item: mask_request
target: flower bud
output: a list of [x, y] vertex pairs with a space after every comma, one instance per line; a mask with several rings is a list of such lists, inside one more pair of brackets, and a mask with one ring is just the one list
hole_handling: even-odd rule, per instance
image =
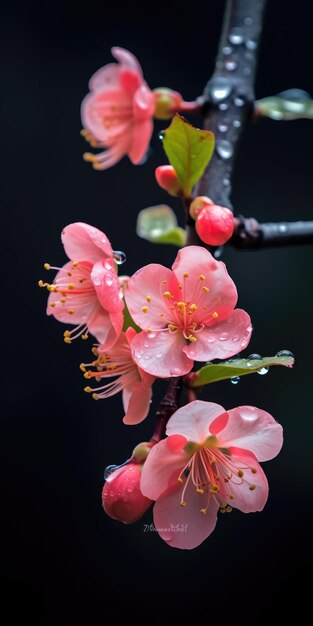
[[202, 209], [207, 207], [210, 206], [214, 205], [214, 202], [209, 198], [205, 196], [199, 196], [194, 199], [190, 205], [189, 212], [191, 217], [195, 220], [196, 220], [197, 216]]
[[234, 225], [234, 218], [232, 213], [228, 208], [209, 203], [204, 208], [195, 211], [196, 226], [195, 224], [196, 231], [200, 239], [205, 243], [212, 246], [217, 246], [225, 244], [229, 240], [233, 233]]
[[132, 460], [142, 464], [146, 459], [150, 451], [154, 444], [154, 442], [142, 442], [135, 447], [132, 453]]
[[156, 180], [160, 187], [166, 191], [173, 196], [178, 196], [181, 190], [181, 185], [175, 170], [173, 166], [169, 165], [163, 165], [156, 168], [155, 173]]
[[135, 463], [131, 462], [126, 465], [116, 470], [110, 474], [103, 488], [102, 495], [102, 504], [105, 512], [112, 518], [127, 524], [133, 523], [142, 517], [151, 505], [153, 501], [142, 495], [140, 488], [140, 482], [143, 463]]
[[176, 111], [180, 110], [181, 104], [183, 101], [182, 97], [179, 93], [167, 88], [158, 88], [154, 90], [155, 102], [155, 107], [154, 118], [161, 120], [165, 120], [169, 119], [173, 116]]

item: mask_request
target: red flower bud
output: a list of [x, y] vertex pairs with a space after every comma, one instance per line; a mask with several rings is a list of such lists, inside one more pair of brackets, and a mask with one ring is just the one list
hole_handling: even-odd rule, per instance
[[196, 230], [198, 235], [202, 241], [209, 245], [216, 246], [222, 245], [228, 241], [233, 234], [234, 224], [233, 214], [228, 208], [215, 205], [209, 198], [199, 197], [194, 200], [190, 207], [190, 213], [196, 221]]
[[161, 188], [168, 192], [171, 196], [177, 196], [181, 190], [181, 186], [177, 175], [175, 170], [173, 166], [169, 165], [163, 165], [158, 167], [157, 167], [155, 171], [155, 175], [157, 182]]
[[167, 88], [158, 88], [154, 89], [155, 105], [154, 118], [161, 120], [165, 120], [169, 119], [173, 116], [175, 112], [179, 110], [183, 102], [183, 98], [179, 93]]
[[143, 496], [140, 490], [140, 482], [143, 463], [134, 463], [130, 463], [114, 471], [107, 480], [103, 488], [102, 495], [102, 504], [105, 512], [112, 518], [127, 524], [132, 523], [140, 519], [151, 505], [153, 501]]

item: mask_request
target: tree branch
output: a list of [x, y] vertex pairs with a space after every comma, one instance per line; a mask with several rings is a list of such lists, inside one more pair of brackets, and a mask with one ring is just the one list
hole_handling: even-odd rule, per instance
[[228, 243], [238, 249], [246, 250], [247, 249], [261, 249], [271, 247], [281, 247], [289, 245], [309, 244], [313, 244], [313, 221], [308, 221], [269, 223], [260, 224], [253, 218], [246, 218], [239, 216], [235, 221], [235, 227], [233, 236]]
[[151, 441], [158, 443], [164, 436], [166, 425], [169, 419], [173, 413], [177, 410], [178, 406], [178, 400], [181, 387], [181, 377], [175, 377], [177, 378], [172, 378], [169, 382], [167, 390], [164, 397], [159, 406], [156, 416], [156, 420], [155, 429]]

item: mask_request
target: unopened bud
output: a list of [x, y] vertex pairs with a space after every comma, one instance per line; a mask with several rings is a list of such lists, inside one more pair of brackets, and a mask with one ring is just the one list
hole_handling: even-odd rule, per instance
[[157, 167], [155, 171], [155, 175], [157, 182], [161, 188], [168, 192], [171, 196], [176, 196], [180, 195], [181, 189], [181, 185], [175, 170], [173, 166], [169, 165], [163, 165], [158, 167]]
[[197, 216], [202, 209], [210, 206], [214, 205], [214, 202], [209, 198], [205, 196], [199, 196], [194, 199], [190, 205], [189, 212], [191, 217], [195, 220], [196, 220]]
[[167, 88], [158, 88], [154, 90], [155, 102], [155, 107], [154, 118], [161, 120], [165, 120], [169, 119], [173, 116], [176, 111], [180, 110], [181, 104], [183, 102], [183, 98], [179, 93]]
[[111, 473], [108, 478], [103, 488], [102, 495], [102, 504], [105, 512], [112, 518], [127, 524], [133, 523], [142, 517], [151, 505], [152, 501], [143, 495], [140, 490], [140, 486], [141, 472], [143, 464], [135, 463], [131, 462]]
[[135, 447], [132, 453], [132, 460], [134, 460], [138, 462], [139, 463], [143, 463], [146, 459], [150, 451], [154, 444], [151, 442], [142, 442]]
[[213, 246], [217, 246], [225, 244], [229, 240], [233, 233], [234, 225], [234, 218], [232, 213], [228, 208], [215, 205], [209, 205], [201, 210], [196, 217], [196, 225], [195, 225], [197, 233], [201, 240], [207, 244]]

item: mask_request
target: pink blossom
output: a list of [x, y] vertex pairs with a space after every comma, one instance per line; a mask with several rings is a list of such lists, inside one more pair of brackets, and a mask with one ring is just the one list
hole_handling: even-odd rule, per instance
[[82, 132], [93, 147], [107, 148], [96, 155], [89, 153], [84, 154], [85, 159], [92, 162], [95, 169], [103, 170], [112, 166], [120, 160], [124, 155], [128, 155], [133, 164], [137, 164], [142, 160], [147, 150], [153, 129], [152, 117], [155, 109], [155, 96], [144, 81], [141, 68], [136, 58], [128, 51], [115, 46], [112, 50], [112, 55], [117, 59], [118, 63], [109, 64], [99, 69], [92, 77], [89, 83], [90, 93], [84, 98], [81, 108], [82, 122], [85, 130]]
[[[152, 394], [152, 388], [155, 378], [148, 374], [138, 367], [132, 358], [130, 344], [137, 332], [130, 326], [126, 332], [121, 334], [119, 338], [109, 352], [101, 345], [94, 349], [94, 353], [99, 357], [90, 364], [82, 364], [81, 368], [85, 372], [84, 376], [88, 379], [96, 378], [98, 382], [104, 380], [105, 384], [99, 387], [93, 389], [88, 386], [84, 389], [87, 393], [93, 392], [94, 399], [107, 398], [116, 394], [122, 391], [123, 403], [125, 414], [123, 420], [125, 424], [137, 424], [144, 420], [148, 413]], [[87, 370], [85, 369], [90, 366], [96, 367], [96, 371]], [[112, 378], [117, 380], [111, 381]]]
[[107, 350], [112, 346], [122, 331], [124, 306], [120, 284], [115, 268], [113, 253], [110, 242], [104, 233], [90, 225], [78, 222], [65, 227], [61, 236], [65, 251], [70, 260], [61, 268], [55, 267], [45, 264], [46, 269], [54, 269], [58, 271], [52, 284], [40, 282], [40, 286], [46, 286], [50, 293], [48, 300], [47, 314], [52, 315], [59, 321], [64, 323], [77, 324], [73, 330], [65, 330], [64, 339], [67, 343], [80, 336], [85, 340], [89, 332], [97, 338]]
[[[266, 477], [258, 461], [266, 461], [275, 457], [281, 449], [283, 439], [282, 428], [269, 413], [252, 406], [241, 406], [227, 411], [221, 406], [210, 402], [194, 401], [179, 409], [170, 419], [166, 431], [168, 437], [157, 444], [152, 448], [142, 471], [141, 486], [142, 493], [147, 497], [157, 501], [154, 508], [154, 523], [161, 537], [173, 547], [192, 549], [204, 541], [215, 528], [218, 510], [230, 512], [233, 506], [246, 513], [262, 510], [268, 498], [268, 485]], [[177, 527], [182, 528], [185, 532], [174, 532]]]
[[228, 274], [224, 263], [215, 260], [206, 249], [196, 246], [189, 246], [180, 250], [171, 270], [159, 264], [151, 264], [144, 267], [129, 279], [125, 294], [128, 308], [133, 320], [143, 331], [133, 338], [131, 345], [134, 359], [141, 368], [152, 375], [159, 377], [180, 376], [189, 372], [192, 368], [194, 360], [205, 361], [217, 358], [223, 359], [232, 356], [247, 346], [252, 330], [250, 319], [247, 313], [239, 308], [234, 310], [237, 300], [236, 287]]
[[142, 517], [143, 515], [151, 505], [152, 501], [144, 496], [140, 490], [140, 485], [141, 473], [143, 465], [142, 463], [131, 462], [115, 470], [107, 479], [102, 492], [102, 504], [105, 512], [111, 517], [126, 524], [133, 523]]

